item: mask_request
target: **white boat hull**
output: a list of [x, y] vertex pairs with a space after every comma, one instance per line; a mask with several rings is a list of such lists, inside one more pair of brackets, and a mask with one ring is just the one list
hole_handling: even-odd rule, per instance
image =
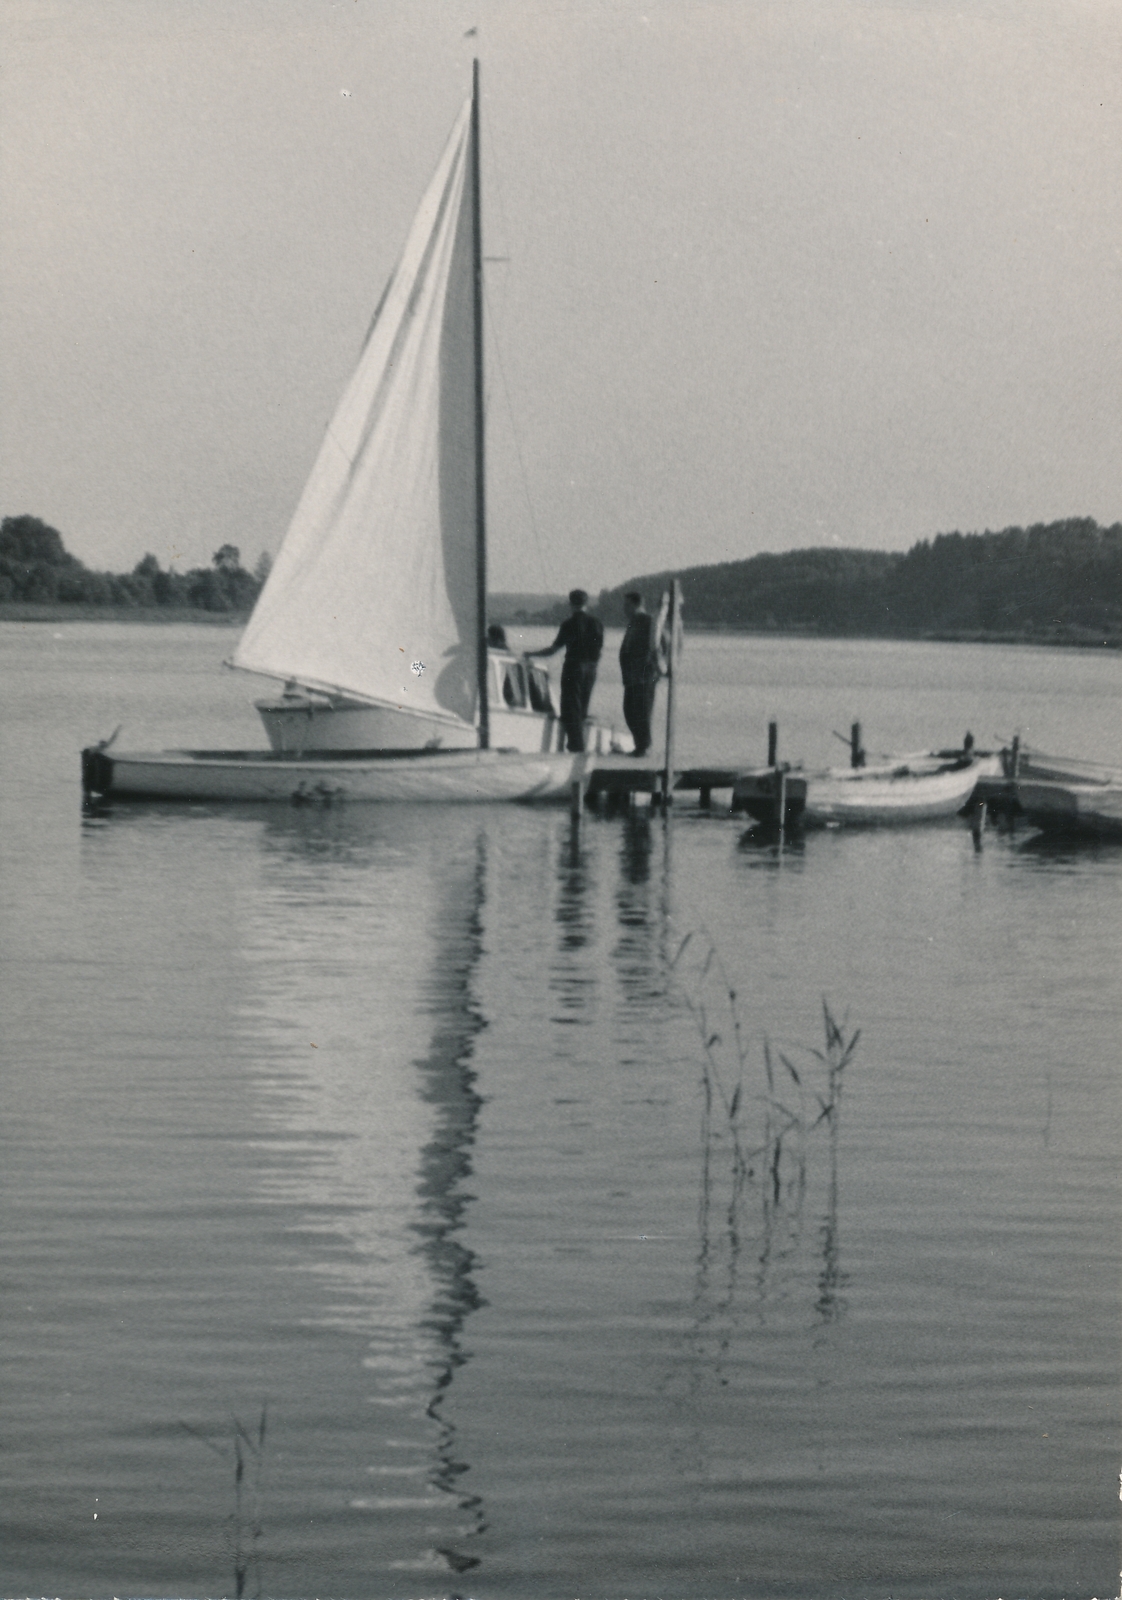
[[[981, 763], [934, 765], [929, 757], [926, 763], [911, 761], [873, 768], [841, 768], [809, 773], [793, 770], [786, 775], [787, 820], [811, 827], [846, 825], [907, 825], [956, 815], [967, 803], [978, 780]], [[761, 821], [775, 821], [777, 788], [775, 770], [766, 769], [741, 775], [733, 789], [733, 809], [745, 810]]]
[[83, 752], [83, 783], [88, 797], [102, 800], [131, 799], [212, 802], [240, 801], [330, 804], [336, 802], [474, 803], [498, 801], [559, 801], [570, 796], [572, 782], [583, 778], [587, 758], [576, 753], [528, 755], [492, 750], [433, 752], [287, 758], [268, 751], [213, 751], [111, 752], [95, 748]]
[[808, 779], [804, 820], [806, 825], [853, 824], [908, 824], [953, 816], [961, 810], [974, 790], [978, 775], [974, 766], [964, 769], [933, 773], [866, 773], [862, 769], [842, 771]]
[[1017, 799], [1029, 822], [1047, 832], [1105, 837], [1122, 837], [1122, 784], [1035, 781], [1017, 782], [1016, 789]]

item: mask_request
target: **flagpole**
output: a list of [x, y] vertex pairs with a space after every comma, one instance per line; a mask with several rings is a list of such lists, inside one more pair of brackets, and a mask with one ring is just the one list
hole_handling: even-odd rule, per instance
[[669, 645], [667, 653], [667, 692], [664, 772], [662, 778], [662, 801], [664, 812], [671, 806], [675, 771], [675, 674], [681, 600], [681, 583], [676, 577], [671, 584], [668, 619]]

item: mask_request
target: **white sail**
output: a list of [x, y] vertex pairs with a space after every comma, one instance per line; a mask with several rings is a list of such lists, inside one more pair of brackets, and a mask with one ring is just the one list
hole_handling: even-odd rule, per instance
[[372, 702], [472, 722], [476, 703], [477, 582], [471, 101], [458, 118], [367, 337], [356, 371], [337, 409], [280, 551], [232, 661], [240, 668], [354, 695]]

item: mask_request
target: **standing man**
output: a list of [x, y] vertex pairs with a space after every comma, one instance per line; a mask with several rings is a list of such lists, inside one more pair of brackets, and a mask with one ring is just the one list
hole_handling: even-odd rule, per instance
[[564, 647], [565, 657], [561, 674], [561, 699], [560, 718], [564, 727], [568, 749], [575, 752], [584, 751], [584, 727], [603, 644], [603, 624], [585, 611], [589, 596], [583, 590], [575, 589], [568, 596], [571, 614], [561, 625], [552, 646], [527, 653], [531, 657], [549, 657]]
[[623, 685], [623, 711], [625, 720], [634, 740], [636, 757], [646, 756], [651, 744], [651, 722], [659, 673], [654, 619], [644, 608], [641, 594], [633, 591], [625, 594], [624, 603], [627, 625], [620, 648], [620, 662]]

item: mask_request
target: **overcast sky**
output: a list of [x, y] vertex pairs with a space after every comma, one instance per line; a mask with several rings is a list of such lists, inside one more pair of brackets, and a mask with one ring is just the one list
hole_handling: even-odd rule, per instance
[[328, 420], [480, 56], [483, 85], [485, 242], [487, 269], [491, 588], [594, 590], [647, 570], [821, 544], [905, 549], [918, 538], [1086, 514], [1106, 523], [1122, 518], [1122, 0], [931, 3], [567, 0], [2, 0], [0, 513], [41, 515], [89, 565], [125, 571], [147, 551], [185, 568], [234, 542], [248, 565], [278, 547]]

